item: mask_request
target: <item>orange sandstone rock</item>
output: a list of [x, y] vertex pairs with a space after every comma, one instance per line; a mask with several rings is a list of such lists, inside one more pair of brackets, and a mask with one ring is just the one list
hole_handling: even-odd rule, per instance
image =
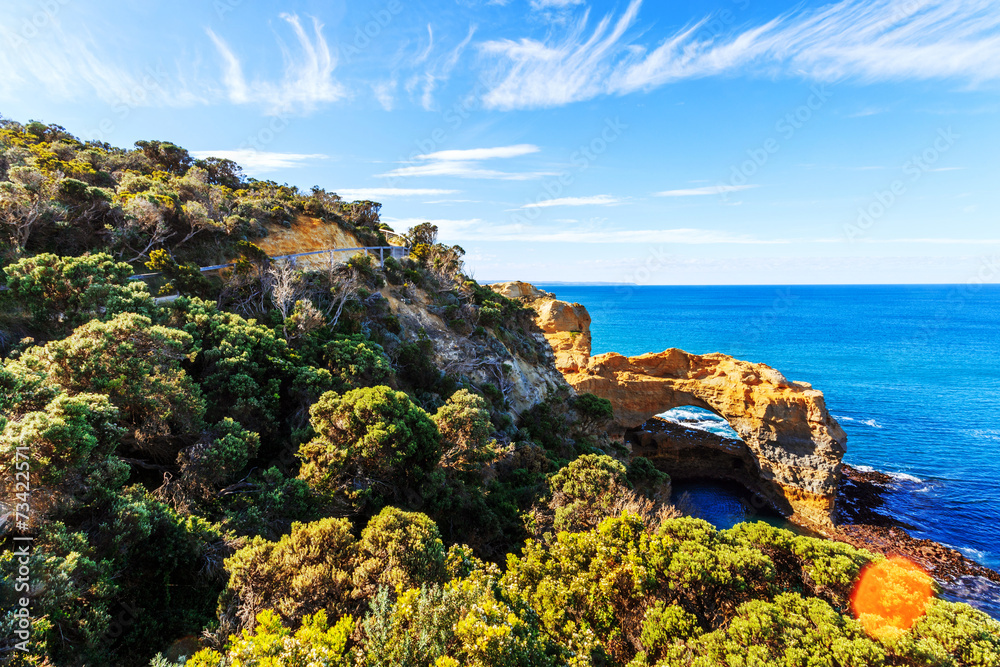
[[846, 434], [826, 409], [823, 394], [806, 383], [792, 382], [770, 366], [738, 360], [723, 354], [693, 355], [676, 348], [629, 358], [614, 352], [590, 357], [590, 316], [582, 305], [566, 303], [525, 283], [507, 283], [491, 286], [498, 292], [523, 301], [537, 312], [537, 324], [555, 352], [557, 367], [577, 392], [588, 392], [609, 400], [614, 408], [615, 428], [619, 433], [639, 427], [651, 417], [676, 407], [693, 406], [704, 408], [726, 419], [747, 445], [755, 463], [750, 486], [791, 519], [826, 533], [832, 528], [842, 458], [846, 450]]

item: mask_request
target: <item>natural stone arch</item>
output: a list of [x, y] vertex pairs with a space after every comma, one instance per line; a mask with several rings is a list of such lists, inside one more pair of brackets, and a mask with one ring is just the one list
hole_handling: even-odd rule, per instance
[[746, 443], [756, 468], [752, 490], [770, 500], [772, 505], [798, 522], [822, 529], [832, 527], [842, 457], [845, 452], [846, 435], [826, 409], [822, 393], [805, 383], [790, 382], [772, 367], [738, 360], [723, 354], [692, 355], [677, 349], [627, 358], [614, 352], [593, 357], [584, 369], [566, 377], [578, 392], [589, 392], [612, 401], [617, 432], [640, 426], [649, 418], [670, 409], [687, 405], [702, 407], [724, 418]]

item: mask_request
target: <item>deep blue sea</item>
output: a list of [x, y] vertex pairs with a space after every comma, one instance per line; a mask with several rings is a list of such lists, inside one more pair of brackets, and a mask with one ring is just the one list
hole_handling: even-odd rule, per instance
[[[748, 286], [718, 287], [538, 285], [565, 300], [584, 304], [592, 315], [593, 354], [611, 351], [633, 355], [675, 347], [694, 353], [720, 352], [777, 368], [791, 380], [810, 382], [825, 394], [827, 406], [850, 437], [845, 461], [856, 467], [866, 466], [892, 474], [896, 484], [883, 509], [915, 528], [911, 534], [948, 544], [989, 567], [1000, 569], [1000, 285], [922, 286]], [[715, 517], [716, 524], [739, 521], [740, 503], [733, 503], [733, 517]]]

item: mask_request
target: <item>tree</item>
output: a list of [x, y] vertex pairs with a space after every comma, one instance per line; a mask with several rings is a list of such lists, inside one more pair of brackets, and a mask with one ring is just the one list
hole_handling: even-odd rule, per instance
[[437, 226], [429, 222], [425, 222], [414, 226], [407, 231], [404, 237], [408, 246], [412, 248], [418, 245], [434, 246], [437, 242], [438, 230]]
[[9, 181], [0, 183], [0, 221], [3, 225], [10, 242], [16, 253], [22, 252], [27, 245], [33, 233], [44, 223], [54, 221], [61, 216], [62, 211], [55, 201], [57, 190], [57, 183], [34, 168], [23, 166], [16, 166], [9, 169], [8, 174]]
[[27, 350], [15, 365], [44, 368], [48, 381], [73, 394], [90, 392], [105, 394], [119, 410], [119, 424], [126, 429], [125, 442], [137, 449], [158, 458], [172, 460], [179, 448], [177, 443], [197, 436], [201, 429], [205, 406], [199, 388], [180, 366], [180, 361], [187, 358], [193, 338], [185, 332], [152, 324], [150, 318], [126, 312], [107, 322], [93, 321], [78, 328], [68, 338]]
[[351, 575], [357, 547], [347, 519], [328, 518], [308, 524], [293, 524], [290, 534], [273, 543], [258, 537], [226, 560], [225, 566], [230, 575], [227, 589], [220, 601], [222, 605], [221, 627], [227, 634], [238, 629], [252, 629], [260, 612], [270, 608], [287, 624], [296, 625], [306, 616], [322, 610], [335, 619], [357, 608], [356, 590]]
[[493, 431], [487, 401], [481, 396], [462, 388], [453, 394], [437, 411], [433, 418], [441, 434], [444, 451], [442, 458], [442, 465], [464, 472], [472, 472], [495, 454], [490, 444], [497, 444], [490, 437]]
[[394, 507], [386, 507], [379, 514], [372, 518], [362, 532], [358, 547], [358, 561], [354, 574], [354, 583], [366, 597], [372, 597], [379, 588], [387, 587], [391, 590], [406, 590], [430, 583], [442, 583], [445, 579], [445, 549], [436, 524], [423, 513], [405, 512]]
[[151, 163], [162, 170], [175, 175], [183, 175], [193, 162], [188, 151], [170, 142], [139, 140], [134, 145], [149, 159]]
[[351, 390], [343, 395], [332, 392], [326, 392], [310, 410], [311, 422], [318, 437], [300, 447], [299, 456], [303, 462], [299, 476], [318, 492], [331, 499], [342, 493], [352, 500], [363, 500], [373, 495], [392, 497], [399, 496], [436, 465], [440, 455], [440, 436], [434, 423], [424, 410], [414, 404], [407, 395], [384, 386]]

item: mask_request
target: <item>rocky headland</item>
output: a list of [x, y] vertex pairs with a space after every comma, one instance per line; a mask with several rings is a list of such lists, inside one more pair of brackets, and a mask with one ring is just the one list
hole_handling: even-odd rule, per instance
[[826, 409], [822, 393], [805, 383], [789, 381], [774, 368], [735, 359], [723, 354], [694, 355], [675, 349], [632, 357], [609, 353], [591, 357], [590, 317], [583, 305], [564, 302], [525, 283], [503, 283], [492, 287], [507, 298], [519, 298], [536, 311], [538, 325], [556, 354], [556, 365], [574, 389], [610, 400], [614, 414], [613, 435], [638, 428], [653, 416], [677, 407], [692, 406], [706, 409], [726, 419], [742, 438], [744, 448], [729, 452], [708, 448], [677, 448], [653, 457], [670, 473], [709, 450], [724, 470], [792, 520], [824, 534], [832, 529], [842, 456], [846, 450], [846, 435]]
[[[805, 382], [790, 381], [773, 368], [720, 354], [695, 355], [676, 349], [630, 357], [614, 353], [591, 356], [590, 316], [584, 306], [559, 300], [553, 295], [521, 281], [491, 285], [500, 294], [520, 301], [534, 310], [539, 331], [552, 348], [557, 368], [572, 388], [608, 399], [614, 410], [613, 436], [620, 437], [633, 456], [643, 456], [677, 480], [698, 479], [735, 481], [752, 493], [755, 501], [769, 506], [806, 530], [884, 555], [902, 555], [924, 567], [938, 582], [945, 596], [966, 601], [993, 614], [1000, 614], [1000, 575], [946, 545], [909, 536], [906, 525], [882, 511], [886, 495], [893, 492], [892, 478], [884, 473], [860, 470], [842, 463], [848, 437], [827, 410], [822, 393]], [[724, 418], [740, 436], [740, 441], [655, 418], [658, 414], [682, 406], [700, 407]]]

